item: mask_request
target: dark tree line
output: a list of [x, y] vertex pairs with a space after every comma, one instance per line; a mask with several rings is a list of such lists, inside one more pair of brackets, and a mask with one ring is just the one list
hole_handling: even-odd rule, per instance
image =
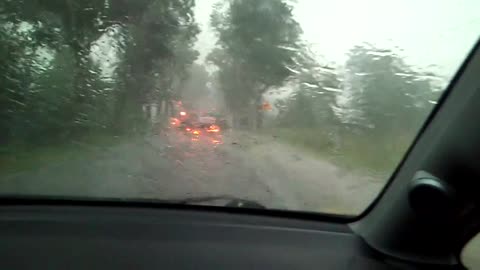
[[[178, 96], [178, 87], [187, 76], [187, 70], [199, 54], [192, 48], [199, 30], [193, 17], [194, 0], [87, 0], [83, 1], [65, 0], [6, 0], [0, 2], [0, 56], [2, 60], [0, 67], [0, 117], [1, 143], [28, 142], [66, 140], [94, 132], [112, 131], [118, 133], [137, 131], [144, 129], [147, 120], [142, 108], [154, 104], [168, 103]], [[107, 39], [109, 43], [108, 54], [98, 50]], [[112, 61], [110, 68], [105, 68], [105, 61]], [[95, 57], [95, 52], [107, 55], [103, 57]]]

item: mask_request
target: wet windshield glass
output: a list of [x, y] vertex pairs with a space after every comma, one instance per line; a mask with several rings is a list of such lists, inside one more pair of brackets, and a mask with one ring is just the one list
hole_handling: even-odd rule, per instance
[[46, 196], [89, 199], [156, 200], [160, 202], [277, 209], [355, 215], [365, 209], [381, 191], [445, 88], [477, 39], [480, 27], [479, 2], [475, 0], [451, 1], [414, 1], [220, 0], [57, 0], [1, 0], [0, 8], [0, 196]]

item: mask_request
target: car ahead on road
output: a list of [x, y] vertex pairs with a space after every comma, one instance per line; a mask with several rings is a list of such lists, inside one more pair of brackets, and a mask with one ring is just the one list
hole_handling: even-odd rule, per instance
[[201, 141], [209, 143], [214, 145], [223, 144], [223, 135], [219, 126], [213, 124], [211, 125], [206, 125], [202, 127], [190, 128], [192, 129], [188, 128], [185, 130], [191, 135], [192, 141]]
[[217, 123], [217, 118], [207, 115], [205, 115], [198, 117], [197, 113], [192, 112], [180, 111], [178, 117], [172, 117], [170, 121], [171, 126], [186, 134], [188, 136], [190, 136], [192, 141], [203, 141], [208, 142], [215, 145], [223, 143], [223, 138], [222, 129]]

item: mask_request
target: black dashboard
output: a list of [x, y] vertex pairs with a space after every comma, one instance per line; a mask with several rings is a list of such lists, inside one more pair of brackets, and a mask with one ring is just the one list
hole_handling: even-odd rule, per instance
[[344, 224], [300, 220], [284, 218], [189, 209], [101, 207], [85, 206], [22, 205], [0, 207], [0, 268], [5, 269], [398, 269], [374, 252]]

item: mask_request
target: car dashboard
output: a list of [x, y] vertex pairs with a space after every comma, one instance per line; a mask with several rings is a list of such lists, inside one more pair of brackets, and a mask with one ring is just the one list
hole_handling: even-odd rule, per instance
[[201, 211], [195, 209], [141, 208], [134, 207], [94, 206], [22, 205], [0, 206], [0, 237], [2, 241], [0, 248], [0, 268], [5, 269], [397, 269], [392, 263], [372, 250], [344, 224], [265, 216], [216, 211]]

